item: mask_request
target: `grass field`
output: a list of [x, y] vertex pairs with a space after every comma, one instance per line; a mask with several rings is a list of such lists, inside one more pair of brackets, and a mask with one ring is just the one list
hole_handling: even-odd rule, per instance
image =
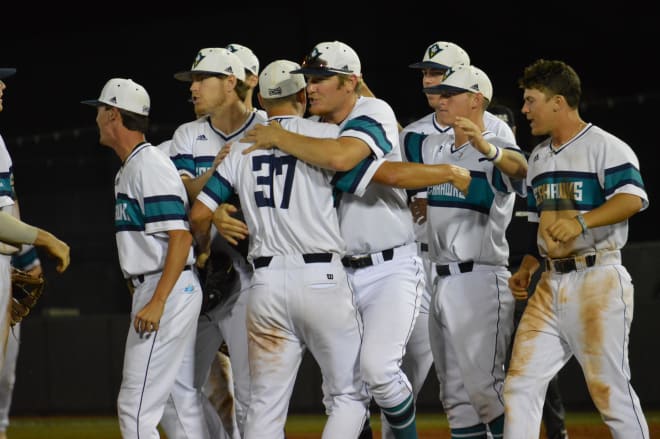
[[[116, 417], [18, 417], [12, 418], [8, 431], [8, 439], [120, 439], [120, 434]], [[609, 432], [597, 413], [570, 413], [566, 416], [570, 439], [610, 438]], [[325, 417], [310, 415], [291, 415], [287, 423], [287, 439], [319, 439]], [[417, 423], [420, 439], [449, 439], [447, 422], [444, 415], [432, 414], [419, 414]], [[660, 439], [660, 412], [646, 412], [651, 431], [651, 439], [655, 438]], [[380, 422], [378, 416], [372, 416], [372, 426], [375, 431], [375, 437], [379, 437]]]

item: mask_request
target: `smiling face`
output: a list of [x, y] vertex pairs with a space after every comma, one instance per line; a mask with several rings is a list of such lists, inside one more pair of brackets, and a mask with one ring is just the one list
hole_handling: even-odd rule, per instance
[[355, 75], [340, 77], [340, 75], [326, 76], [310, 76], [307, 77], [307, 91], [308, 109], [311, 114], [319, 116], [328, 122], [337, 123], [341, 122], [350, 112], [355, 101], [355, 87], [357, 83], [357, 78]]

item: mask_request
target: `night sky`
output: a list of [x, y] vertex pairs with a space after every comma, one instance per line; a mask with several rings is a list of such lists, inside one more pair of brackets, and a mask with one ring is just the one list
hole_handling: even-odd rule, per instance
[[[152, 102], [150, 139], [155, 144], [170, 137], [176, 126], [193, 118], [187, 84], [175, 80], [172, 74], [189, 68], [199, 48], [239, 43], [252, 48], [263, 66], [276, 59], [285, 58], [299, 62], [317, 42], [338, 39], [354, 47], [361, 59], [364, 78], [376, 95], [390, 103], [403, 125], [430, 112], [422, 93], [420, 73], [407, 65], [420, 60], [427, 46], [436, 41], [452, 41], [465, 48], [474, 64], [488, 74], [494, 86], [494, 101], [512, 106], [518, 118], [520, 146], [529, 150], [538, 139], [532, 139], [520, 109], [523, 93], [516, 85], [524, 67], [538, 58], [563, 59], [575, 68], [583, 82], [582, 117], [620, 137], [634, 149], [640, 159], [642, 175], [651, 199], [651, 207], [631, 220], [630, 241], [660, 240], [660, 228], [654, 226], [660, 217], [653, 198], [659, 185], [658, 144], [655, 133], [659, 112], [660, 84], [656, 68], [660, 27], [651, 13], [628, 2], [615, 9], [567, 6], [562, 2], [520, 7], [510, 2], [492, 3], [490, 10], [475, 2], [451, 6], [446, 2], [426, 2], [425, 10], [414, 11], [382, 7], [375, 16], [373, 10], [362, 9], [345, 2], [325, 2], [314, 6], [326, 10], [321, 13], [308, 7], [261, 8], [225, 7], [218, 11], [204, 3], [182, 4], [173, 9], [161, 8], [148, 13], [131, 11], [132, 5], [124, 3], [94, 4], [95, 11], [69, 10], [60, 3], [57, 10], [39, 10], [40, 14], [1, 12], [0, 67], [16, 67], [19, 74], [7, 80], [0, 130], [13, 157], [18, 192], [25, 218], [39, 225], [47, 226], [72, 244], [72, 269], [78, 260], [94, 264], [93, 254], [103, 253], [109, 268], [100, 277], [114, 278], [118, 271], [112, 226], [112, 179], [120, 163], [112, 151], [98, 144], [93, 110], [79, 101], [97, 97], [104, 83], [111, 77], [129, 77], [147, 87]], [[408, 1], [404, 8], [419, 9]]]

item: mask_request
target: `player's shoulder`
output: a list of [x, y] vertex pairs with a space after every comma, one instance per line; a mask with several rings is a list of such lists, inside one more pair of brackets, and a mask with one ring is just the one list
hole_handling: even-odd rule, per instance
[[402, 130], [402, 135], [403, 135], [409, 132], [428, 134], [432, 133], [434, 131], [433, 129], [434, 113], [430, 113], [406, 125]]
[[339, 134], [339, 128], [337, 125], [308, 118], [303, 118], [295, 116], [291, 116], [283, 118], [277, 118], [278, 122], [286, 129], [297, 133], [313, 137], [328, 138], [336, 138]]
[[353, 110], [354, 116], [369, 115], [377, 117], [390, 117], [396, 119], [395, 113], [391, 106], [387, 102], [380, 98], [374, 97], [368, 97], [360, 96], [357, 100]]

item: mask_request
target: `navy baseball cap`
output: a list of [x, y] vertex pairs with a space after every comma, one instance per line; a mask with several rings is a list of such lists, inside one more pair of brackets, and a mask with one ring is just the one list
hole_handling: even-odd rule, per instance
[[361, 64], [358, 55], [351, 47], [340, 41], [332, 41], [317, 44], [303, 62], [301, 68], [292, 71], [289, 73], [301, 73], [305, 75], [320, 76], [333, 76], [338, 74], [353, 75], [361, 76]]
[[16, 73], [16, 69], [14, 68], [0, 68], [0, 79], [3, 79], [11, 76], [15, 74]]

